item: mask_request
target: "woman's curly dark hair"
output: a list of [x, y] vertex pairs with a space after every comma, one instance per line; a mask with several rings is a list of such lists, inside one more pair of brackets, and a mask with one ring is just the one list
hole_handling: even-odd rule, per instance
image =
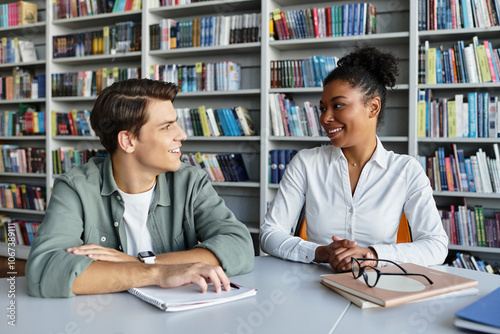
[[335, 80], [339, 80], [347, 82], [354, 88], [364, 94], [364, 100], [365, 104], [371, 98], [378, 96], [381, 101], [381, 109], [378, 118], [378, 126], [382, 123], [386, 101], [387, 87], [392, 88], [396, 85], [396, 77], [399, 73], [398, 68], [399, 59], [389, 52], [383, 52], [372, 46], [355, 44], [354, 50], [340, 59], [337, 63], [337, 67], [328, 74], [323, 83], [323, 87]]

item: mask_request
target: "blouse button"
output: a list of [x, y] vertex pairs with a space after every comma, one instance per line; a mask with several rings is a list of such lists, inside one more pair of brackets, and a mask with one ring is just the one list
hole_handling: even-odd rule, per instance
[[106, 241], [106, 237], [102, 236], [104, 237], [101, 237], [101, 241], [103, 242]]
[[119, 226], [119, 223], [118, 222], [114, 222], [114, 226], [117, 227]]
[[117, 196], [117, 198], [120, 202], [121, 200], [121, 196]]

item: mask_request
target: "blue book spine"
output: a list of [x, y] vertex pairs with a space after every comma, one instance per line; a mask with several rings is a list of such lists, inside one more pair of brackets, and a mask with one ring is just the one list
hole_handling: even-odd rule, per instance
[[343, 5], [342, 8], [342, 36], [347, 36], [348, 34], [348, 21], [349, 9], [349, 5]]
[[278, 184], [278, 150], [270, 150], [269, 155], [270, 153], [270, 183], [273, 184]]
[[467, 4], [467, 0], [461, 0], [462, 17], [463, 27], [464, 28], [468, 28], [472, 27], [470, 25], [468, 11]]
[[446, 191], [448, 190], [447, 179], [445, 164], [445, 159], [444, 148], [442, 147], [438, 147], [438, 153], [439, 165], [441, 181], [441, 189], [442, 191]]
[[477, 138], [477, 112], [476, 107], [477, 93], [475, 92], [471, 92], [469, 94], [468, 92], [468, 97], [469, 119], [469, 137], [472, 138]]
[[484, 95], [482, 93], [478, 93], [477, 96], [477, 100], [476, 104], [477, 108], [477, 137], [479, 138], [483, 138], [484, 136], [483, 130], [484, 130], [483, 126], [484, 116], [484, 112], [483, 108], [484, 104], [483, 103], [483, 99]]
[[436, 67], [436, 81], [438, 84], [443, 83], [443, 65], [441, 59], [442, 59], [441, 54], [441, 50], [436, 50], [436, 55], [435, 59]]
[[278, 151], [278, 183], [280, 182], [285, 172], [286, 161], [285, 154], [285, 150], [281, 149], [279, 150]]
[[489, 138], [489, 94], [488, 92], [484, 92], [482, 93], [483, 97], [482, 103], [483, 107], [482, 106], [483, 114], [483, 125], [482, 123], [483, 131], [483, 137], [487, 138], [488, 136]]
[[354, 24], [353, 29], [353, 35], [359, 35], [359, 28], [360, 10], [360, 5], [361, 4], [357, 3], [352, 6], [354, 6], [353, 21]]
[[467, 175], [467, 180], [469, 192], [476, 192], [475, 183], [475, 181], [473, 175], [471, 162], [470, 158], [465, 158], [467, 159], [464, 159], [465, 166], [465, 170]]
[[229, 136], [231, 135], [224, 115], [223, 109], [216, 109], [216, 112], [218, 116], [219, 122], [221, 126], [224, 133], [224, 136]]

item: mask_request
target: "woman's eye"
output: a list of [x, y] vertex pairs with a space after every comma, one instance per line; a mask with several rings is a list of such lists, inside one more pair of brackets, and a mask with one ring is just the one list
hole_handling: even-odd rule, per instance
[[326, 108], [324, 107], [320, 107], [319, 109], [321, 113], [322, 113], [326, 111]]
[[337, 103], [333, 105], [334, 110], [335, 109], [339, 108], [343, 106], [343, 104]]

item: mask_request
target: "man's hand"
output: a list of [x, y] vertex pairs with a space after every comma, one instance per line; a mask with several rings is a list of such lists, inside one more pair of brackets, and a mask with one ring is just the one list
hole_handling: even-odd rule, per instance
[[77, 255], [83, 255], [95, 260], [113, 262], [141, 262], [138, 258], [124, 253], [115, 249], [101, 246], [94, 244], [88, 244], [80, 246], [73, 247], [66, 249], [66, 252], [71, 253]]
[[[377, 255], [373, 249], [364, 247], [358, 246], [356, 242], [347, 239], [343, 239], [333, 235], [332, 240], [333, 242], [325, 246], [319, 246], [316, 250], [316, 257], [315, 261], [318, 262], [329, 263], [332, 269], [338, 272], [348, 271], [351, 270], [351, 257], [362, 258], [372, 258], [376, 259]], [[362, 265], [376, 266], [377, 262], [375, 261], [363, 261]]]
[[203, 294], [209, 289], [207, 283], [210, 282], [214, 284], [215, 292], [219, 293], [221, 290], [221, 283], [226, 291], [230, 291], [230, 282], [223, 269], [219, 266], [208, 265], [200, 263], [192, 263], [188, 264], [168, 265], [158, 265], [158, 272], [156, 285], [165, 288], [169, 288], [181, 286], [193, 283], [199, 285]]

